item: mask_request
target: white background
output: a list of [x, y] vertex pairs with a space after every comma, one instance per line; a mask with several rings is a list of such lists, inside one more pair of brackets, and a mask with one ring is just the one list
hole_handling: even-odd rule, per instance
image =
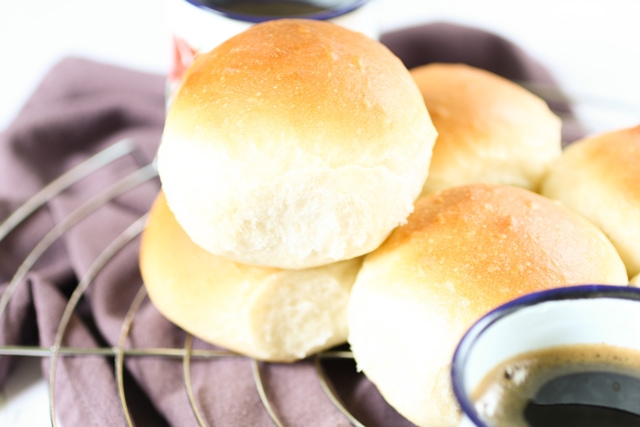
[[[381, 0], [381, 31], [432, 21], [445, 20], [471, 25], [504, 35], [524, 47], [535, 57], [549, 67], [562, 86], [581, 101], [586, 98], [627, 107], [627, 115], [620, 121], [600, 124], [601, 116], [589, 117], [595, 128], [607, 128], [637, 123], [640, 100], [640, 0]], [[80, 0], [0, 0], [0, 130], [6, 127], [35, 85], [52, 64], [63, 56], [73, 54], [144, 70], [164, 73], [169, 63], [168, 33], [162, 0], [111, 0], [107, 2]], [[629, 107], [634, 107], [635, 117], [629, 118]]]
[[[433, 21], [447, 21], [470, 25], [500, 34], [519, 44], [551, 70], [563, 89], [578, 100], [593, 106], [579, 112], [587, 127], [597, 131], [640, 124], [640, 0], [423, 0], [381, 0], [381, 32]], [[41, 78], [56, 61], [65, 56], [76, 55], [146, 71], [165, 73], [169, 62], [168, 33], [162, 0], [117, 0], [103, 1], [71, 0], [0, 0], [0, 131], [8, 125]], [[33, 426], [48, 425], [46, 388], [41, 381], [24, 380], [25, 375], [37, 378], [33, 363], [29, 363], [0, 394], [0, 426]]]

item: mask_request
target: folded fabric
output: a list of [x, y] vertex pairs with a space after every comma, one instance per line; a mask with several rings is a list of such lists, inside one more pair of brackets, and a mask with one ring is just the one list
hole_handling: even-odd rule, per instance
[[[133, 225], [141, 223], [161, 185], [151, 172], [131, 189], [105, 203], [62, 232], [23, 277], [14, 278], [24, 260], [49, 232], [83, 207], [84, 203], [152, 162], [160, 140], [165, 112], [165, 77], [75, 58], [66, 58], [50, 71], [12, 124], [0, 136], [0, 223], [51, 180], [98, 152], [126, 138], [133, 143], [131, 151], [89, 175], [49, 201], [3, 239], [0, 234], [0, 290], [9, 303], [0, 314], [0, 346], [35, 346], [48, 349], [60, 339], [59, 325], [64, 329], [61, 346], [84, 349], [110, 349], [118, 347], [124, 320], [142, 285], [137, 266], [138, 236], [134, 233], [87, 284], [79, 300], [73, 290], [95, 271], [94, 261]], [[136, 426], [189, 426], [199, 424], [186, 392], [182, 358], [178, 351], [175, 357], [127, 354], [124, 358], [124, 392], [128, 413], [122, 410], [112, 355], [89, 354], [42, 359], [43, 376], [49, 378], [53, 366], [55, 411], [63, 427], [124, 425], [128, 415]], [[552, 75], [519, 48], [492, 33], [439, 22], [384, 34], [381, 40], [410, 67], [431, 62], [462, 62], [487, 69], [512, 79], [553, 85]], [[190, 379], [197, 410], [205, 424], [231, 426], [262, 426], [273, 425], [256, 389], [252, 361], [242, 357], [191, 358]], [[287, 426], [349, 426], [349, 421], [326, 397], [312, 360], [291, 364], [258, 364], [268, 397], [278, 418]], [[328, 359], [322, 364], [333, 388], [349, 411], [367, 426], [411, 425], [384, 402], [372, 384], [356, 372], [352, 360]], [[124, 346], [128, 349], [184, 349], [187, 334], [167, 321], [146, 298], [136, 311]], [[0, 355], [0, 385], [10, 373], [15, 358]], [[194, 350], [210, 350], [214, 348], [196, 339], [193, 344]], [[65, 308], [70, 301], [77, 303], [67, 323]], [[567, 112], [563, 103], [556, 107]]]

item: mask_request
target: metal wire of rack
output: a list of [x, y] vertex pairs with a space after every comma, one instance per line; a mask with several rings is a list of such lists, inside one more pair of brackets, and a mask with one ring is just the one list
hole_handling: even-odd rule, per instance
[[[261, 362], [225, 350], [201, 349], [193, 348], [194, 337], [187, 333], [183, 348], [131, 348], [126, 345], [136, 312], [147, 298], [145, 286], [141, 285], [122, 322], [117, 346], [88, 348], [64, 346], [63, 339], [71, 318], [80, 300], [104, 267], [114, 256], [143, 231], [147, 218], [146, 214], [137, 219], [94, 259], [93, 263], [84, 276], [80, 278], [68, 301], [58, 325], [54, 344], [49, 347], [22, 345], [10, 345], [0, 346], [0, 356], [11, 356], [48, 358], [49, 374], [47, 379], [49, 400], [49, 415], [52, 427], [58, 425], [55, 388], [59, 359], [65, 357], [103, 357], [112, 359], [119, 401], [126, 426], [134, 425], [125, 389], [125, 359], [137, 357], [162, 357], [182, 360], [184, 388], [198, 425], [207, 426], [192, 388], [191, 375], [191, 361], [195, 359], [212, 359], [224, 357], [246, 358], [250, 361], [256, 390], [264, 407], [274, 425], [280, 427], [285, 425], [274, 410], [264, 386], [261, 371]], [[0, 297], [0, 318], [4, 315], [12, 297], [34, 265], [53, 243], [84, 218], [106, 203], [147, 181], [158, 177], [154, 163], [144, 166], [92, 197], [55, 225], [38, 243], [20, 265]], [[123, 140], [100, 152], [57, 178], [34, 195], [0, 224], [0, 242], [45, 204], [81, 180], [103, 167], [135, 150], [135, 146], [130, 140]], [[352, 359], [351, 352], [337, 350], [323, 352], [312, 357], [316, 373], [328, 400], [355, 426], [363, 426], [343, 405], [329, 383], [322, 366], [322, 359]]]

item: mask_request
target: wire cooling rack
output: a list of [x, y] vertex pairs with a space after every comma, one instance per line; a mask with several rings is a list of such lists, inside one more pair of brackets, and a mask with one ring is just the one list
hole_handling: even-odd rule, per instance
[[[141, 285], [122, 322], [118, 344], [112, 347], [80, 348], [63, 345], [63, 338], [73, 314], [79, 302], [98, 274], [119, 251], [141, 234], [146, 222], [146, 214], [138, 218], [101, 253], [94, 260], [86, 274], [78, 280], [60, 320], [54, 344], [50, 347], [15, 345], [0, 346], [0, 356], [12, 356], [48, 359], [49, 374], [47, 379], [49, 400], [49, 416], [52, 427], [58, 426], [55, 388], [59, 360], [64, 357], [102, 357], [112, 360], [119, 402], [126, 425], [134, 426], [125, 390], [125, 359], [141, 357], [158, 357], [182, 360], [183, 385], [195, 418], [200, 426], [207, 426], [198, 405], [192, 386], [190, 371], [192, 361], [198, 359], [212, 359], [224, 357], [243, 357], [251, 363], [255, 389], [266, 412], [275, 426], [285, 427], [273, 407], [264, 386], [260, 362], [226, 351], [193, 348], [194, 338], [187, 334], [184, 344], [181, 348], [133, 348], [126, 346], [136, 313], [147, 298], [145, 287]], [[148, 181], [158, 177], [154, 163], [140, 168], [87, 201], [54, 226], [37, 244], [19, 266], [8, 286], [0, 297], [0, 319], [4, 315], [12, 296], [36, 263], [53, 244], [79, 222], [106, 203]], [[122, 140], [90, 158], [52, 181], [0, 223], [0, 244], [20, 225], [50, 201], [87, 177], [137, 149], [131, 140]], [[340, 398], [332, 388], [323, 366], [323, 359], [354, 360], [350, 352], [337, 349], [323, 352], [313, 356], [315, 372], [328, 400], [341, 412], [350, 424], [360, 427], [364, 426], [341, 402]], [[523, 85], [551, 103], [565, 102], [566, 98], [553, 89], [531, 85]], [[565, 126], [577, 126], [575, 116], [562, 109], [556, 112], [563, 120]], [[578, 105], [602, 105], [602, 99], [583, 99]], [[639, 111], [618, 105], [602, 107], [619, 112]], [[621, 126], [617, 123], [607, 123], [609, 127]]]
[[[118, 395], [123, 416], [128, 426], [133, 426], [129, 402], [125, 393], [124, 358], [143, 357], [161, 357], [182, 359], [185, 392], [199, 426], [207, 426], [200, 411], [192, 388], [190, 370], [192, 359], [211, 359], [223, 357], [241, 357], [250, 360], [256, 390], [264, 407], [275, 426], [285, 426], [274, 410], [264, 386], [261, 371], [261, 362], [227, 351], [200, 349], [193, 348], [194, 338], [188, 333], [183, 348], [132, 348], [126, 346], [136, 313], [147, 297], [146, 288], [142, 285], [127, 310], [122, 322], [118, 344], [112, 347], [83, 348], [63, 346], [63, 338], [80, 300], [98, 275], [114, 256], [142, 232], [148, 215], [143, 215], [134, 221], [97, 256], [84, 276], [79, 279], [64, 310], [58, 326], [54, 344], [50, 347], [15, 345], [0, 346], [0, 356], [14, 356], [46, 358], [49, 364], [48, 386], [50, 422], [52, 426], [58, 426], [55, 389], [58, 363], [61, 357], [90, 357], [100, 356], [112, 359]], [[87, 201], [54, 226], [37, 244], [19, 266], [0, 298], [0, 317], [4, 315], [11, 299], [34, 265], [57, 240], [84, 218], [108, 202], [149, 180], [157, 178], [157, 172], [154, 164], [148, 164], [122, 179]], [[128, 140], [123, 140], [100, 152], [57, 178], [33, 196], [0, 224], [0, 242], [38, 210], [67, 189], [93, 173], [135, 150], [134, 144]], [[352, 359], [351, 352], [337, 350], [321, 352], [313, 357], [316, 373], [327, 398], [337, 407], [354, 426], [363, 426], [341, 403], [339, 398], [332, 390], [321, 363], [322, 359]]]

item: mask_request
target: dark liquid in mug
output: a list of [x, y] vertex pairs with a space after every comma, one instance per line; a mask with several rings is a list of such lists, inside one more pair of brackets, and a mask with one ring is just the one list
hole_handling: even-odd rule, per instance
[[640, 352], [603, 345], [577, 345], [542, 350], [521, 355], [498, 366], [488, 374], [474, 393], [472, 397], [481, 418], [489, 425], [495, 427], [576, 427], [624, 427], [640, 426]]
[[291, 0], [287, 1], [251, 0], [202, 0], [200, 3], [218, 10], [224, 12], [265, 17], [300, 17], [336, 9], [353, 2], [344, 0], [322, 1], [299, 1]]

